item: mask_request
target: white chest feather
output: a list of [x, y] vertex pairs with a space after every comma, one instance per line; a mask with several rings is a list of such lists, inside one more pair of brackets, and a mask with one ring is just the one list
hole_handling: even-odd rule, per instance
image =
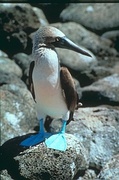
[[40, 83], [40, 86], [44, 85], [47, 86], [50, 84], [50, 85], [55, 87], [57, 83], [59, 76], [59, 65], [57, 55], [54, 51], [51, 51], [52, 53], [51, 52], [50, 54], [50, 50], [43, 50], [47, 52], [45, 52], [39, 57], [38, 58], [35, 63], [35, 65], [33, 73], [33, 78], [34, 84], [35, 82]]
[[58, 59], [56, 52], [50, 49], [43, 49], [42, 55], [38, 56], [39, 59], [36, 60], [35, 65], [33, 72], [33, 79], [35, 94], [37, 104], [37, 108], [39, 112], [45, 115], [48, 115], [52, 117], [61, 117], [67, 112], [67, 108], [64, 97], [63, 96], [61, 87], [60, 82], [60, 69]]

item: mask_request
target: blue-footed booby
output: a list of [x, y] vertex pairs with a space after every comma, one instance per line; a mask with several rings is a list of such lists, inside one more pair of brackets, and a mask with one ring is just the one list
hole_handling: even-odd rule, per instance
[[[31, 90], [36, 103], [37, 118], [38, 118], [40, 126], [39, 133], [31, 136], [23, 141], [22, 141], [20, 145], [25, 146], [33, 146], [41, 142], [45, 141], [46, 147], [64, 151], [66, 150], [67, 146], [65, 135], [65, 130], [67, 121], [72, 118], [75, 108], [77, 104], [77, 94], [72, 76], [71, 75], [66, 67], [61, 68], [59, 62], [57, 53], [55, 48], [63, 48], [75, 51], [76, 52], [91, 57], [89, 53], [82, 49], [66, 37], [61, 31], [54, 27], [48, 26], [43, 26], [37, 30], [33, 39], [33, 47], [32, 52], [33, 60], [30, 65], [29, 76], [29, 81], [31, 85]], [[45, 132], [44, 127], [44, 121], [47, 115], [53, 118], [62, 118], [62, 127], [60, 132], [52, 134]]]

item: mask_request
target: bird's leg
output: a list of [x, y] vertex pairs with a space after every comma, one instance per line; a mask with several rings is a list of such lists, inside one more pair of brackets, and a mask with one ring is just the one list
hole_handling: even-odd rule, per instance
[[[49, 148], [56, 149], [56, 150], [65, 151], [67, 147], [67, 144], [65, 135], [66, 123], [68, 118], [65, 119], [67, 120], [63, 120], [62, 123], [62, 127], [60, 131], [56, 134], [54, 134], [47, 139], [45, 141], [46, 146]], [[65, 117], [69, 116], [69, 113], [65, 116]]]
[[44, 131], [44, 127], [43, 118], [39, 120], [40, 128], [39, 133], [34, 135], [31, 135], [31, 136], [20, 143], [21, 146], [25, 146], [30, 147], [28, 146], [33, 146], [42, 142], [46, 139], [44, 138], [49, 138], [47, 137], [51, 136], [51, 133], [47, 133]]
[[66, 122], [68, 121], [64, 120], [62, 122], [62, 127], [60, 131], [60, 133], [63, 133], [64, 135], [66, 127]]
[[39, 121], [39, 125], [40, 129], [39, 130], [39, 134], [44, 135], [45, 131], [44, 130], [44, 126], [43, 119], [40, 119]]

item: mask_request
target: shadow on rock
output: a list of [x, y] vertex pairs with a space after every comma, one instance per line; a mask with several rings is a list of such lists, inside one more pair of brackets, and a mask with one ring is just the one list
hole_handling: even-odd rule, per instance
[[8, 169], [6, 170], [10, 171], [11, 168], [13, 172], [14, 167], [16, 169], [14, 166], [14, 165], [16, 166], [15, 162], [14, 162], [13, 158], [19, 154], [21, 152], [27, 149], [28, 149], [28, 147], [24, 147], [19, 145], [21, 142], [22, 141], [32, 135], [34, 134], [32, 133], [25, 135], [16, 137], [9, 140], [4, 143], [0, 148], [0, 162], [1, 160], [0, 166], [0, 170]]

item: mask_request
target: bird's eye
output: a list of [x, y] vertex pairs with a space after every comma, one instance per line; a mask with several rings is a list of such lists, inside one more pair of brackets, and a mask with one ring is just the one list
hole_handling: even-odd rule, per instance
[[56, 42], [59, 42], [60, 40], [60, 38], [58, 37], [56, 37]]

